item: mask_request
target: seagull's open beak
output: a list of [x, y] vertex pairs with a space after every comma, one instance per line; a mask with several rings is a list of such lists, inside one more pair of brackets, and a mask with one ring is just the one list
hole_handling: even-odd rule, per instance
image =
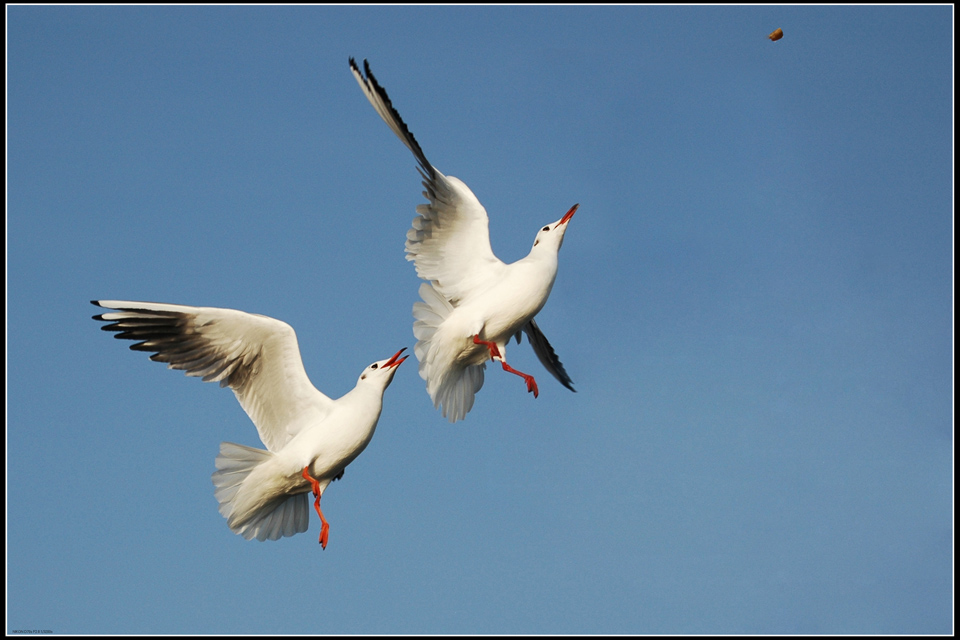
[[575, 204], [562, 218], [559, 223], [561, 225], [566, 224], [573, 216], [577, 210], [580, 204]]
[[387, 368], [399, 366], [403, 361], [407, 359], [408, 355], [403, 357], [398, 360], [398, 356], [407, 348], [405, 346], [395, 354], [384, 364], [382, 368]]

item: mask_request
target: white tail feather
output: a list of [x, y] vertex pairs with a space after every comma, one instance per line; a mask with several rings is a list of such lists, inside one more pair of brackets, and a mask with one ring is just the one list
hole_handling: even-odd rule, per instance
[[275, 455], [268, 451], [222, 441], [216, 464], [218, 470], [212, 476], [220, 513], [226, 518], [231, 529], [246, 539], [273, 540], [307, 531], [309, 523], [309, 510], [308, 493], [303, 493], [292, 496], [281, 495], [263, 500], [260, 486], [245, 486], [244, 482], [255, 469]]
[[419, 374], [427, 383], [427, 390], [436, 408], [442, 407], [442, 415], [452, 422], [463, 419], [473, 406], [475, 395], [483, 386], [485, 363], [463, 367], [455, 363], [455, 352], [445, 352], [435, 338], [438, 328], [454, 309], [453, 305], [438, 291], [431, 284], [423, 283], [418, 291], [423, 302], [416, 302], [413, 306], [414, 323], [413, 332], [418, 341], [414, 350], [419, 362]]

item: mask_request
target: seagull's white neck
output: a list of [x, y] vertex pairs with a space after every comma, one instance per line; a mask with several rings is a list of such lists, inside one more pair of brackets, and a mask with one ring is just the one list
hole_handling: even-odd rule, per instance
[[555, 277], [558, 267], [558, 247], [554, 246], [548, 242], [541, 242], [533, 246], [528, 254], [522, 261], [546, 271], [549, 275], [551, 281]]
[[353, 389], [343, 396], [338, 400], [347, 403], [359, 403], [367, 406], [371, 406], [375, 405], [379, 408], [382, 404], [384, 390], [377, 385], [368, 383], [364, 381], [359, 381]]

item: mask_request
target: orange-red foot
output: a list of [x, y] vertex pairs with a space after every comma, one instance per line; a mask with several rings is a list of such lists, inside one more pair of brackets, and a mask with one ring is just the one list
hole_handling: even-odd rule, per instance
[[496, 343], [480, 339], [478, 335], [474, 335], [473, 340], [474, 344], [481, 344], [486, 346], [489, 350], [492, 358], [500, 358], [503, 369], [508, 372], [521, 376], [525, 381], [528, 392], [532, 392], [536, 398], [539, 392], [536, 382], [533, 376], [516, 370], [503, 361], [502, 355]]
[[535, 380], [533, 376], [516, 370], [511, 367], [505, 362], [501, 362], [503, 369], [508, 372], [521, 376], [525, 381], [528, 392], [532, 392], [534, 394], [535, 398], [538, 397], [538, 388]]
[[319, 542], [324, 550], [326, 548], [328, 540], [329, 524], [324, 517], [320, 508], [320, 504], [321, 494], [318, 481], [311, 476], [308, 471], [308, 466], [302, 470], [302, 476], [310, 482], [315, 499], [314, 505], [319, 517], [321, 521], [321, 530], [319, 538]]

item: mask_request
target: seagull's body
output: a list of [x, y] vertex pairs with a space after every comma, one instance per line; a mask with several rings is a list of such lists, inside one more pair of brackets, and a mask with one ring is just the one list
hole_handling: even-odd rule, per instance
[[294, 329], [285, 323], [269, 317], [236, 310], [145, 302], [94, 300], [96, 306], [117, 310], [92, 317], [110, 323], [101, 329], [120, 332], [114, 337], [140, 341], [129, 348], [153, 353], [150, 358], [194, 376], [230, 387], [255, 425], [267, 451], [223, 441], [212, 478], [219, 509], [233, 531], [247, 539], [272, 540], [306, 531], [309, 523], [308, 492], [314, 492], [316, 510], [322, 521], [320, 542], [326, 548], [328, 525], [319, 507], [324, 489], [370, 444], [381, 412], [383, 394], [405, 357], [399, 358], [402, 350], [389, 359], [368, 365], [352, 390], [335, 401], [313, 387], [304, 370]]
[[519, 343], [521, 331], [526, 333], [539, 360], [558, 381], [573, 392], [572, 382], [534, 319], [546, 302], [556, 278], [558, 253], [568, 224], [579, 205], [574, 205], [561, 219], [541, 228], [527, 257], [507, 265], [495, 256], [490, 245], [487, 213], [471, 190], [459, 179], [441, 174], [426, 158], [422, 150], [364, 61], [365, 77], [351, 57], [349, 65], [359, 85], [379, 115], [417, 158], [428, 204], [416, 206], [417, 214], [406, 240], [407, 259], [414, 262], [419, 277], [427, 281], [420, 288], [421, 302], [414, 303], [414, 333], [418, 340], [415, 351], [420, 363], [419, 372], [435, 405], [452, 423], [464, 418], [473, 405], [476, 392], [482, 387], [485, 363], [491, 359], [500, 361], [504, 370], [523, 377], [529, 391], [539, 394], [534, 377], [517, 371], [506, 363], [506, 343], [514, 336]]

